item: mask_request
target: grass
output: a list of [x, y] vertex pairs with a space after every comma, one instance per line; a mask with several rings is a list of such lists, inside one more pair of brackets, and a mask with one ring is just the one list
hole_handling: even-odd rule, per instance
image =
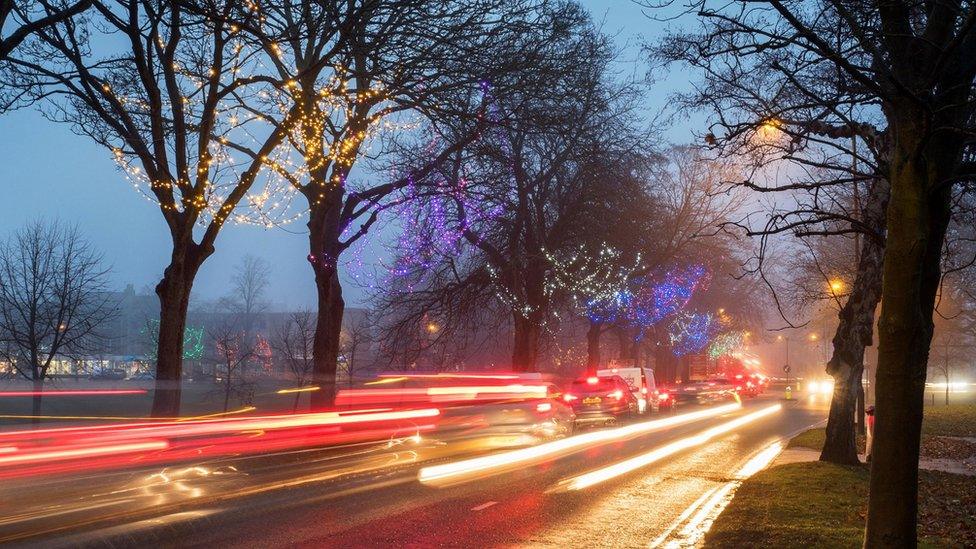
[[[862, 544], [868, 488], [868, 468], [863, 466], [842, 466], [819, 462], [807, 462], [779, 465], [758, 473], [747, 481], [736, 491], [734, 499], [718, 518], [706, 536], [705, 546], [719, 548], [781, 547], [828, 548], [859, 548]], [[976, 478], [939, 472], [920, 471], [919, 546], [932, 548], [974, 546], [976, 542]]]
[[[757, 474], [743, 483], [730, 504], [715, 522], [705, 539], [705, 547], [734, 548], [763, 547], [856, 548], [861, 546], [866, 512], [869, 475], [867, 466], [842, 466], [819, 462], [805, 462], [775, 466]], [[924, 470], [919, 472], [919, 547], [976, 547], [976, 477]], [[942, 440], [929, 437], [946, 436], [967, 437], [976, 436], [976, 404], [958, 404], [946, 407], [926, 408], [923, 426], [923, 441]], [[821, 450], [825, 437], [825, 429], [811, 429], [793, 438], [787, 446]], [[859, 437], [858, 445], [863, 452], [863, 438]]]
[[[925, 408], [922, 430], [923, 436], [939, 436], [976, 437], [976, 404], [952, 404], [947, 406]], [[789, 441], [788, 448], [806, 448], [818, 451], [822, 449], [825, 438], [825, 428], [807, 430]], [[859, 452], [864, 453], [865, 439], [859, 435], [857, 443]]]
[[732, 502], [716, 520], [705, 539], [705, 547], [737, 548], [756, 547], [797, 547], [816, 548], [859, 547], [862, 540], [868, 481], [868, 470], [863, 467], [848, 467], [816, 462], [807, 462], [776, 466], [756, 474], [738, 489]]
[[[824, 444], [826, 433], [825, 427], [816, 429], [810, 429], [791, 439], [787, 447], [790, 448], [806, 448], [818, 451], [822, 450]], [[865, 449], [865, 437], [858, 435], [857, 440], [858, 452], [863, 453]]]
[[949, 406], [929, 407], [925, 408], [922, 430], [923, 435], [967, 437], [976, 437], [976, 404], [950, 404]]

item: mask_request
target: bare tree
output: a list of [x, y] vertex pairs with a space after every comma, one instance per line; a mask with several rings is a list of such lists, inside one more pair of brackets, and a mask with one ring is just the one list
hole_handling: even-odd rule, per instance
[[268, 304], [265, 298], [265, 293], [270, 283], [270, 278], [272, 271], [270, 264], [264, 259], [249, 254], [244, 256], [235, 267], [235, 271], [231, 281], [231, 293], [220, 300], [223, 307], [250, 317], [267, 309]]
[[33, 381], [36, 393], [33, 404], [33, 415], [39, 415], [43, 385], [53, 361], [65, 358], [77, 359], [97, 349], [105, 341], [104, 329], [117, 313], [116, 306], [107, 290], [108, 270], [103, 264], [102, 257], [76, 229], [52, 222], [33, 221], [11, 236], [0, 248], [0, 342], [0, 354], [25, 378]]
[[[299, 386], [305, 386], [310, 382], [312, 375], [314, 362], [313, 357], [313, 345], [315, 330], [315, 315], [307, 309], [292, 313], [285, 322], [276, 327], [270, 342], [277, 355], [294, 377]], [[293, 410], [297, 410], [302, 393], [296, 391]]]
[[271, 267], [267, 261], [249, 254], [244, 256], [236, 266], [231, 281], [231, 292], [219, 300], [218, 306], [227, 313], [236, 316], [238, 324], [243, 331], [244, 335], [252, 344], [256, 344], [255, 340], [255, 316], [269, 308], [264, 296], [270, 283]]
[[[512, 330], [512, 368], [521, 371], [535, 371], [541, 345], [561, 294], [550, 260], [584, 244], [605, 217], [596, 215], [621, 188], [617, 183], [617, 159], [637, 154], [643, 141], [633, 127], [633, 87], [609, 82], [606, 70], [614, 55], [606, 38], [585, 17], [564, 23], [566, 32], [550, 44], [554, 56], [570, 50], [575, 54], [564, 66], [544, 67], [551, 87], [543, 94], [531, 89], [492, 98], [490, 115], [504, 121], [422, 178], [414, 177], [415, 186], [406, 191], [428, 197], [423, 203], [408, 196], [407, 201], [423, 205], [400, 216], [406, 226], [393, 269], [396, 279], [379, 309], [405, 313], [392, 325], [401, 334], [416, 334], [425, 316], [440, 319], [443, 327], [439, 337], [467, 326], [466, 316], [477, 317], [490, 310], [504, 314]], [[430, 152], [422, 149], [405, 153], [407, 165], [421, 165]]]
[[92, 0], [82, 0], [75, 2], [51, 2], [43, 0], [1, 0], [0, 5], [0, 30], [6, 30], [0, 36], [0, 62], [7, 58], [18, 46], [32, 35], [48, 27], [59, 24], [80, 14], [92, 6]]
[[373, 323], [368, 310], [359, 315], [351, 316], [344, 324], [340, 340], [340, 352], [343, 359], [344, 370], [347, 377], [347, 383], [351, 388], [355, 376], [362, 368], [363, 354], [368, 351], [373, 339]]
[[[757, 273], [770, 289], [783, 319], [791, 327], [797, 322], [781, 306], [778, 287], [769, 275], [769, 251], [781, 234], [819, 242], [786, 243], [801, 250], [787, 253], [807, 256], [829, 244], [841, 244], [840, 250], [854, 249], [852, 254], [837, 254], [838, 248], [816, 258], [796, 275], [798, 291], [806, 297], [837, 303], [840, 319], [834, 338], [834, 352], [826, 367], [835, 382], [822, 460], [848, 464], [858, 463], [854, 425], [855, 401], [863, 419], [862, 383], [864, 348], [872, 343], [874, 314], [880, 299], [885, 216], [889, 192], [887, 173], [890, 144], [873, 92], [826, 60], [806, 64], [794, 49], [753, 51], [735, 31], [716, 30], [715, 40], [702, 47], [702, 33], [679, 34], [666, 38], [653, 51], [666, 61], [684, 63], [702, 70], [706, 82], [678, 99], [683, 108], [705, 109], [713, 113], [713, 123], [704, 138], [708, 144], [742, 163], [748, 178], [730, 183], [766, 195], [756, 212], [733, 224], [749, 235], [759, 237], [759, 251], [748, 269]], [[831, 282], [819, 272], [827, 264], [835, 267], [843, 259], [851, 262], [841, 270], [850, 273], [843, 292], [829, 291]], [[851, 37], [839, 31], [831, 38], [847, 45]]]
[[[270, 166], [280, 178], [281, 185], [308, 208], [309, 262], [314, 274], [318, 297], [315, 348], [315, 383], [323, 389], [312, 396], [319, 407], [333, 400], [344, 302], [339, 276], [340, 256], [372, 229], [382, 212], [397, 202], [397, 193], [415, 177], [423, 177], [455, 149], [478, 138], [483, 121], [485, 86], [503, 90], [519, 84], [520, 69], [548, 63], [546, 42], [564, 29], [552, 22], [574, 17], [575, 6], [543, 0], [423, 0], [419, 1], [379, 0], [344, 3], [280, 3], [263, 6], [257, 21], [243, 4], [239, 14], [218, 15], [233, 20], [254, 50], [267, 58], [270, 78], [287, 83], [285, 87], [269, 90], [261, 116], [276, 129], [285, 126], [286, 116], [277, 113], [295, 113], [298, 124], [288, 136], [283, 157], [275, 157]], [[456, 141], [408, 173], [399, 170], [391, 177], [358, 178], [352, 169], [364, 158], [376, 158], [384, 153], [386, 139], [373, 139], [384, 134], [394, 141], [411, 140], [407, 115], [434, 121], [448, 114], [468, 117], [467, 131], [452, 134]], [[462, 111], [452, 111], [461, 97], [471, 100]], [[435, 123], [434, 138], [440, 143], [444, 134]], [[270, 201], [270, 205], [286, 206], [290, 201]]]
[[[849, 85], [833, 87], [832, 96], [846, 96], [846, 105], [862, 105], [876, 112], [885, 132], [887, 166], [881, 172], [891, 185], [885, 234], [876, 400], [876, 424], [865, 547], [912, 546], [916, 542], [918, 467], [924, 381], [933, 326], [932, 315], [941, 278], [941, 257], [952, 204], [952, 186], [972, 171], [964, 160], [968, 140], [972, 138], [974, 82], [976, 75], [976, 29], [972, 24], [976, 7], [970, 3], [882, 2], [827, 1], [693, 2], [690, 7], [702, 23], [701, 32], [685, 41], [701, 60], [715, 64], [728, 63], [738, 74], [750, 76], [770, 67], [783, 67], [775, 73], [791, 84], [836, 75]], [[845, 119], [845, 130], [861, 132], [864, 143], [877, 140], [875, 127], [857, 125], [839, 109], [825, 109], [823, 103], [808, 95], [813, 111], [807, 120], [817, 120], [821, 116]], [[776, 114], [776, 103], [766, 103], [770, 114]]]
[[[281, 125], [249, 135], [261, 135], [242, 149], [251, 156], [234, 156], [227, 147], [231, 137], [247, 131], [257, 121], [250, 111], [238, 104], [256, 92], [251, 86], [285, 86], [270, 76], [253, 76], [259, 61], [243, 50], [237, 27], [220, 18], [205, 18], [186, 10], [182, 2], [121, 1], [96, 1], [88, 18], [64, 21], [37, 31], [29, 44], [24, 44], [7, 60], [6, 85], [23, 90], [31, 100], [43, 100], [45, 114], [109, 149], [134, 185], [157, 204], [171, 238], [170, 260], [156, 289], [161, 304], [153, 415], [176, 416], [180, 408], [183, 334], [192, 285], [203, 262], [214, 252], [215, 239], [228, 220], [237, 220], [235, 210], [244, 199], [250, 205], [267, 197], [259, 191], [249, 195], [264, 166], [261, 158], [270, 155], [286, 135], [292, 117], [286, 114]], [[238, 2], [216, 2], [213, 9], [227, 15]]]
[[252, 360], [256, 358], [254, 342], [236, 321], [230, 320], [208, 330], [207, 335], [213, 345], [211, 359], [214, 365], [214, 374], [221, 384], [223, 397], [223, 412], [228, 410], [231, 396], [234, 395], [243, 405], [250, 405], [253, 399], [254, 385], [248, 374], [248, 367]]
[[952, 375], [972, 359], [976, 343], [973, 332], [976, 327], [976, 309], [966, 286], [972, 282], [972, 273], [959, 273], [964, 276], [947, 277], [944, 281], [938, 298], [937, 313], [934, 319], [933, 356], [928, 368], [945, 382], [945, 405], [949, 404]]

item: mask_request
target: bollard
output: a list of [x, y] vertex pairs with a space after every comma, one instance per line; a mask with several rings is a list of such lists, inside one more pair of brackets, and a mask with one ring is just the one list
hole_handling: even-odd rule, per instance
[[785, 390], [785, 399], [788, 400], [792, 400], [792, 390], [790, 386], [787, 386]]

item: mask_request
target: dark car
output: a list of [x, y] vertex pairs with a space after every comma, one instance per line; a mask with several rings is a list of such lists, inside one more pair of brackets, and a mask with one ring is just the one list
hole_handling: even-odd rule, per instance
[[571, 405], [576, 415], [576, 424], [595, 423], [613, 423], [620, 419], [634, 417], [639, 411], [639, 404], [625, 380], [619, 376], [589, 376], [575, 380], [563, 396], [564, 401]]

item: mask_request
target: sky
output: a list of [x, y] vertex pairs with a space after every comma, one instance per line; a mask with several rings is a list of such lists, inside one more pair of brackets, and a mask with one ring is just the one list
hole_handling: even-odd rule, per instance
[[[170, 246], [168, 231], [156, 206], [131, 187], [107, 150], [86, 137], [73, 134], [67, 125], [48, 122], [34, 109], [25, 109], [0, 116], [0, 185], [7, 199], [0, 200], [0, 239], [33, 219], [57, 220], [77, 225], [102, 253], [111, 270], [112, 284], [121, 289], [130, 284], [138, 291], [156, 285], [168, 260]], [[272, 279], [267, 296], [277, 309], [314, 308], [315, 288], [307, 259], [307, 238], [303, 221], [280, 228], [267, 229], [240, 225], [226, 226], [216, 241], [216, 253], [204, 263], [193, 289], [196, 298], [207, 300], [225, 295], [235, 266], [247, 253], [264, 259], [272, 265]], [[582, 4], [591, 10], [594, 18], [621, 48], [619, 74], [644, 74], [640, 44], [659, 35], [665, 26], [647, 16], [642, 8], [628, 0], [582, 0]], [[687, 75], [677, 74], [658, 79], [646, 97], [645, 109], [651, 116], [665, 108], [670, 92], [688, 85]], [[347, 306], [364, 306], [365, 294], [346, 274], [343, 285]], [[667, 138], [678, 143], [690, 140], [695, 128], [687, 122], [668, 129]], [[374, 259], [372, 251], [381, 248], [380, 241], [391, 236], [381, 231], [374, 235], [361, 257], [367, 265]]]

